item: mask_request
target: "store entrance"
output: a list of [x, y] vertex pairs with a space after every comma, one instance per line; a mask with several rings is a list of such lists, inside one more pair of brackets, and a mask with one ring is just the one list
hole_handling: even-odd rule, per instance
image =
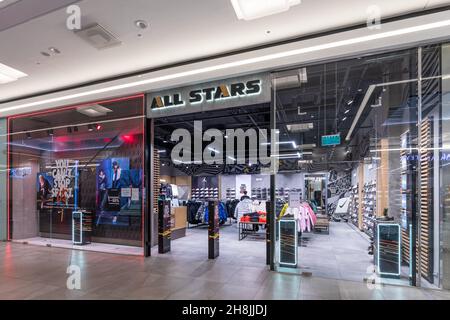
[[[208, 236], [209, 217], [212, 213], [208, 202], [214, 201], [218, 208], [219, 255], [217, 259], [230, 266], [231, 270], [236, 267], [252, 267], [265, 268], [267, 261], [266, 235], [267, 231], [267, 202], [270, 196], [270, 176], [259, 159], [253, 159], [251, 154], [260, 152], [260, 140], [253, 142], [252, 138], [239, 136], [239, 132], [261, 132], [268, 129], [270, 124], [270, 103], [207, 112], [152, 119], [154, 130], [154, 203], [165, 200], [170, 202], [170, 251], [163, 253], [196, 262], [208, 261]], [[240, 153], [240, 141], [244, 141], [243, 148], [244, 153]], [[233, 139], [233, 145], [230, 150], [230, 143]]]
[[[406, 285], [419, 285], [418, 278], [422, 279], [421, 285], [434, 285], [439, 266], [432, 261], [438, 261], [438, 248], [432, 240], [437, 235], [439, 211], [432, 203], [437, 203], [438, 195], [433, 189], [439, 178], [439, 155], [433, 154], [440, 143], [437, 138], [439, 102], [432, 99], [437, 84], [431, 80], [419, 88], [416, 65], [423, 57], [437, 59], [435, 52], [431, 50], [425, 52], [414, 50], [347, 60], [277, 72], [273, 75], [274, 115], [273, 129], [278, 130], [280, 136], [276, 188], [281, 189], [284, 183], [283, 174], [295, 172], [299, 174], [299, 185], [304, 192], [288, 199], [277, 194], [276, 227], [276, 266], [278, 270], [323, 278], [365, 282], [370, 286], [382, 283]], [[427, 106], [421, 106], [419, 96], [427, 92]], [[415, 247], [418, 240], [422, 248]]]

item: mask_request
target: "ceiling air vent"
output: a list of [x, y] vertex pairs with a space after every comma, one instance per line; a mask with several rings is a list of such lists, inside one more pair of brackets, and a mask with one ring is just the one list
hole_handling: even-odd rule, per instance
[[302, 124], [297, 124], [287, 125], [287, 127], [288, 131], [293, 133], [296, 132], [305, 132], [313, 129], [314, 128], [314, 124], [312, 123], [300, 123]]
[[109, 48], [120, 45], [121, 41], [114, 36], [114, 35], [99, 24], [93, 24], [75, 32], [75, 34], [99, 50], [101, 50]]

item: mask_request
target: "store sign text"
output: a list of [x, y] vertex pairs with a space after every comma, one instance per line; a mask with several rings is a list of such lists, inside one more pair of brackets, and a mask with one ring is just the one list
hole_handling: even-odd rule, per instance
[[233, 83], [229, 85], [223, 84], [216, 86], [193, 90], [189, 92], [188, 97], [184, 97], [179, 92], [171, 95], [157, 96], [152, 99], [151, 109], [159, 108], [176, 107], [185, 106], [187, 102], [191, 105], [200, 104], [204, 102], [210, 102], [243, 97], [246, 97], [260, 94], [262, 90], [262, 80], [249, 80], [251, 81]]

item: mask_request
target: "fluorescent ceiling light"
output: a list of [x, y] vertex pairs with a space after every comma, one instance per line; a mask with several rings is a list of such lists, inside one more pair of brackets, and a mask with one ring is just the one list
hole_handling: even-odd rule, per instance
[[302, 123], [298, 124], [286, 125], [288, 131], [293, 133], [298, 132], [303, 132], [308, 131], [314, 129], [314, 124], [312, 123]]
[[293, 6], [301, 4], [301, 0], [231, 0], [231, 2], [239, 20], [252, 20], [275, 14], [281, 13], [289, 10]]
[[301, 155], [298, 151], [297, 153], [291, 154], [274, 155], [270, 156], [272, 157], [282, 159], [300, 158], [301, 158]]
[[174, 162], [172, 163], [183, 164], [190, 164], [193, 162], [189, 161], [186, 161], [184, 162], [180, 160], [176, 159], [172, 161]]
[[[295, 141], [281, 141], [283, 142], [278, 142], [275, 144], [280, 145], [287, 145], [291, 144], [295, 150], [297, 147], [297, 145]], [[262, 146], [266, 146], [271, 145], [270, 141], [265, 143], [261, 143]]]
[[297, 149], [309, 149], [316, 148], [316, 144], [304, 144], [303, 145], [299, 145], [298, 144]]
[[450, 19], [442, 21], [379, 33], [322, 44], [309, 47], [296, 49], [235, 61], [181, 72], [177, 72], [157, 77], [130, 82], [118, 85], [113, 85], [98, 89], [77, 93], [67, 95], [59, 97], [46, 99], [38, 101], [15, 105], [5, 108], [0, 109], [0, 114], [6, 112], [55, 103], [59, 103], [68, 100], [81, 98], [131, 88], [192, 76], [223, 70], [256, 64], [289, 57], [347, 46], [388, 38], [396, 37], [423, 31], [437, 29], [450, 26]]
[[29, 76], [28, 75], [20, 71], [0, 63], [0, 84], [4, 84], [16, 81], [21, 78], [25, 77]]
[[229, 159], [233, 161], [237, 161], [235, 160], [237, 159], [231, 156], [228, 156], [228, 160]]
[[112, 110], [107, 108], [100, 105], [91, 105], [93, 106], [81, 107], [77, 108], [77, 110], [78, 112], [88, 116], [91, 117], [97, 117], [104, 116], [111, 112], [112, 112]]

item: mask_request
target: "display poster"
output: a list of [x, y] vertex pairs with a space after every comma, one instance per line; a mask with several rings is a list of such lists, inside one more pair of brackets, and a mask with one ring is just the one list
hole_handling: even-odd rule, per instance
[[97, 184], [96, 189], [97, 193], [96, 210], [96, 225], [104, 224], [121, 225], [128, 226], [135, 220], [141, 217], [141, 200], [140, 189], [142, 186], [142, 170], [138, 170], [130, 169], [130, 158], [109, 158], [102, 161], [96, 170]]
[[48, 172], [41, 172], [37, 174], [37, 179], [36, 183], [37, 189], [37, 205], [38, 209], [61, 208], [73, 208], [75, 204], [77, 187], [76, 186], [76, 178], [78, 163], [78, 161], [76, 161], [65, 159], [59, 159], [50, 167]]

